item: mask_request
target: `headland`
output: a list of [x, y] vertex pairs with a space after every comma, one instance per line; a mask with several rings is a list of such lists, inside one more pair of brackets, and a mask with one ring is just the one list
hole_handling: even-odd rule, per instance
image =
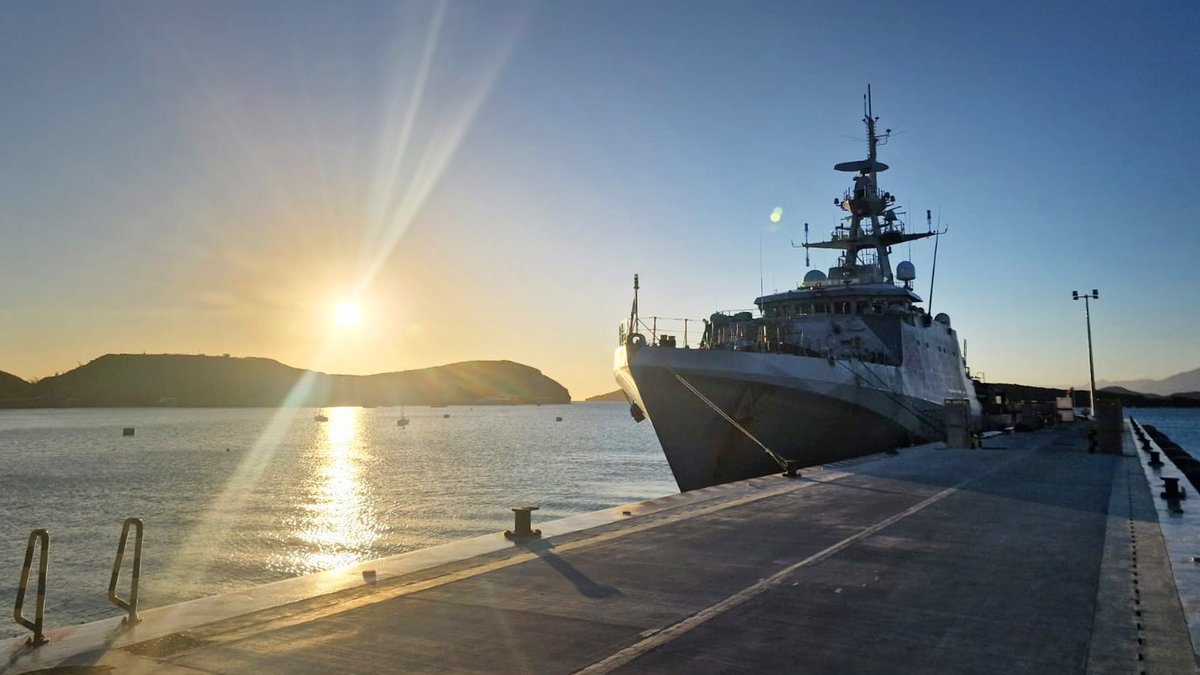
[[164, 354], [108, 354], [64, 373], [31, 382], [0, 372], [0, 408], [123, 407], [178, 406], [183, 407], [273, 407], [277, 406], [554, 404], [571, 402], [567, 389], [535, 368], [510, 361], [469, 361], [422, 369], [360, 376], [331, 374], [295, 368], [267, 358]]

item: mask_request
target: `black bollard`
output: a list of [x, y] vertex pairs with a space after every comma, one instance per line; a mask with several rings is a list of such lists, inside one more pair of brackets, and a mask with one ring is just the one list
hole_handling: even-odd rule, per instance
[[1163, 499], [1170, 500], [1181, 500], [1186, 499], [1186, 493], [1184, 489], [1180, 487], [1179, 482], [1180, 479], [1175, 477], [1163, 477], [1164, 490], [1160, 495]]
[[513, 530], [504, 531], [507, 539], [520, 539], [539, 538], [541, 535], [541, 529], [535, 530], [531, 529], [531, 511], [538, 510], [539, 506], [522, 506], [518, 507], [512, 507], [515, 521]]

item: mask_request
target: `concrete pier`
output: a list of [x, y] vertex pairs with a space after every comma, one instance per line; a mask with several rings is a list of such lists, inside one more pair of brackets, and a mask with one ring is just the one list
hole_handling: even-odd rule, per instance
[[[1090, 454], [1082, 423], [1026, 434], [991, 438], [982, 449], [915, 448], [804, 472], [800, 478], [766, 477], [542, 524], [541, 538], [509, 541], [502, 533], [228, 595], [146, 611], [143, 622], [130, 629], [110, 621], [47, 632], [52, 642], [34, 649], [12, 640], [0, 655], [0, 669], [21, 672], [72, 665], [80, 672], [226, 673], [535, 672], [1117, 673], [1196, 673], [1193, 600], [1180, 594], [1177, 573], [1192, 574], [1189, 541], [1166, 540], [1159, 520], [1172, 517], [1158, 502], [1157, 476], [1126, 437], [1126, 455]], [[1200, 514], [1200, 498], [1194, 495], [1182, 507]]]

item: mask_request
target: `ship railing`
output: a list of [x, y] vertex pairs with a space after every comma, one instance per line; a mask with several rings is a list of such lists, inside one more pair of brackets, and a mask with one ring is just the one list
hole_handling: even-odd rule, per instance
[[839, 226], [832, 230], [829, 236], [829, 241], [834, 242], [850, 238], [849, 226]]
[[[906, 225], [903, 221], [896, 219], [889, 223], [885, 222], [880, 224], [880, 234], [885, 235], [889, 234], [904, 235], [906, 232]], [[829, 234], [829, 241], [835, 242], [852, 238], [848, 226], [838, 226]], [[866, 228], [865, 235], [871, 234], [869, 226]]]
[[861, 186], [852, 186], [844, 189], [840, 203], [851, 202], [858, 200], [867, 200], [881, 202], [887, 205], [891, 205], [895, 203], [896, 199], [890, 192], [882, 191], [877, 187]]
[[[729, 310], [714, 313], [713, 320], [649, 316], [638, 318], [636, 333], [641, 336], [643, 343], [658, 347], [726, 350], [795, 355], [896, 366], [900, 365], [899, 357], [884, 350], [853, 342], [833, 346], [817, 340], [803, 338], [803, 331], [794, 327], [792, 317], [756, 317], [751, 310]], [[628, 322], [619, 325], [620, 345], [629, 342]], [[716, 320], [718, 316], [727, 317], [727, 321]]]
[[[648, 316], [638, 318], [634, 333], [640, 334], [649, 345], [680, 348], [701, 348], [704, 339], [707, 323], [706, 319]], [[628, 322], [622, 322], [619, 326], [619, 344], [626, 344], [630, 337], [628, 330]]]

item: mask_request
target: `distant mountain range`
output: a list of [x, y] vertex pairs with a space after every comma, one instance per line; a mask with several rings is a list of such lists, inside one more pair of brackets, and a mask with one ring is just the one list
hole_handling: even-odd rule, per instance
[[31, 382], [0, 371], [0, 408], [51, 407], [110, 407], [177, 406], [190, 407], [388, 405], [430, 405], [570, 403], [568, 389], [534, 368], [509, 361], [470, 361], [429, 368], [364, 376], [330, 374], [294, 368], [267, 358], [242, 358], [225, 356], [108, 354], [65, 373]]
[[[1097, 381], [1097, 389], [1104, 389], [1119, 387], [1130, 391], [1163, 396], [1169, 396], [1173, 394], [1200, 392], [1200, 367], [1159, 380], [1152, 380], [1148, 379], [1121, 381]], [[1082, 388], [1087, 389], [1086, 385]]]

